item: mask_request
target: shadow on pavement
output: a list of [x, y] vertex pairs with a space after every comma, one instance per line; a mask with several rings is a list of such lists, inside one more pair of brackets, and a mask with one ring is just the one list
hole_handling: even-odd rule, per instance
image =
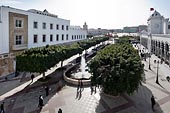
[[0, 96], [2, 96], [4, 94], [17, 87], [28, 81], [29, 80], [27, 80], [20, 82], [21, 79], [23, 75], [23, 74], [22, 72], [19, 76], [11, 78], [7, 77], [9, 78], [5, 80], [1, 80], [0, 83], [1, 88], [0, 89]]
[[[138, 90], [133, 93], [132, 95], [124, 94], [118, 96], [114, 96], [108, 95], [104, 93], [101, 93], [100, 95], [101, 97], [98, 106], [96, 108], [95, 112], [98, 113], [113, 113], [118, 112], [125, 113], [123, 112], [130, 113], [163, 113], [163, 112], [160, 106], [156, 101], [156, 103], [154, 107], [154, 109], [152, 109], [151, 100], [152, 95], [154, 96], [150, 90], [145, 86], [140, 86]], [[104, 112], [101, 112], [102, 111]]]
[[[51, 77], [51, 79], [46, 82], [41, 82], [37, 81], [32, 84], [27, 85], [24, 89], [16, 93], [11, 96], [6, 98], [3, 100], [1, 101], [5, 102], [5, 109], [6, 113], [40, 113], [41, 111], [38, 106], [39, 102], [39, 96], [42, 95], [43, 97], [43, 102], [44, 106], [42, 107], [42, 111], [46, 110], [48, 105], [49, 104], [47, 104], [54, 95], [61, 90], [65, 83], [64, 83], [62, 75], [63, 75], [63, 70], [59, 69], [57, 69], [52, 73], [47, 76]], [[49, 88], [49, 94], [50, 95], [46, 96], [46, 92], [45, 87], [48, 86]]]

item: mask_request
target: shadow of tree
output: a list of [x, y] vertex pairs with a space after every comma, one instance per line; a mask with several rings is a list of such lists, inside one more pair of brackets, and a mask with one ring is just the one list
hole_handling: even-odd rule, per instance
[[2, 86], [0, 90], [0, 96], [4, 94], [17, 87], [30, 80], [31, 79], [28, 79], [24, 81], [20, 82], [22, 78], [23, 74], [22, 72], [19, 76], [11, 78], [9, 78], [6, 80], [0, 81], [0, 85]]
[[[54, 95], [60, 91], [65, 84], [63, 80], [63, 70], [59, 69], [56, 69], [54, 72], [48, 75], [48, 76], [52, 78], [46, 82], [41, 82], [37, 81], [32, 84], [31, 83], [28, 85], [22, 90], [8, 97], [1, 101], [5, 102], [5, 107], [6, 113], [23, 113], [21, 112], [26, 111], [28, 113], [32, 113], [34, 112], [39, 113], [45, 109], [43, 107], [42, 110], [39, 110], [38, 105], [39, 100], [39, 96], [42, 95], [44, 99], [43, 103], [45, 108], [45, 106], [49, 106], [47, 104]], [[45, 87], [48, 86], [49, 88], [49, 94], [50, 95], [46, 96]]]
[[124, 94], [123, 94], [119, 96], [114, 96], [108, 95], [104, 93], [101, 93], [100, 95], [101, 97], [99, 101], [100, 104], [96, 107], [96, 113], [101, 113], [102, 110], [102, 113], [113, 113], [117, 112], [124, 113], [147, 113], [163, 113], [163, 112], [159, 104], [157, 102], [154, 108], [154, 110], [152, 110], [151, 103], [151, 96], [154, 95], [146, 86], [140, 86], [138, 90], [133, 93], [132, 95]]

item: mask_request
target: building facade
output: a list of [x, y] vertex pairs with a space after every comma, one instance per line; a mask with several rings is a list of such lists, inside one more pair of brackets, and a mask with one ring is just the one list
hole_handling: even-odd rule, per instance
[[88, 34], [89, 36], [93, 36], [106, 35], [109, 33], [110, 33], [110, 31], [106, 29], [103, 29], [99, 28], [97, 29], [88, 29]]
[[24, 50], [31, 48], [40, 47], [48, 45], [54, 45], [68, 43], [83, 40], [87, 38], [87, 31], [82, 29], [80, 26], [70, 26], [70, 20], [69, 20], [58, 18], [58, 16], [50, 13], [46, 10], [42, 11], [34, 10], [36, 9], [26, 10], [28, 11], [12, 8], [8, 6], [1, 6], [0, 9], [0, 75], [6, 75], [15, 72], [15, 58], [16, 54]]
[[140, 32], [144, 30], [145, 31], [147, 31], [147, 26], [145, 25], [141, 25], [137, 26], [129, 27], [124, 27], [123, 30], [124, 33], [136, 33]]
[[149, 18], [148, 21], [148, 32], [141, 32], [140, 35], [140, 40], [142, 45], [149, 49], [149, 53], [150, 52], [161, 58], [163, 60], [169, 65], [170, 65], [170, 23], [168, 18], [164, 18], [159, 12], [155, 11], [154, 12]]
[[148, 32], [150, 32], [152, 34], [170, 34], [170, 23], [169, 18], [164, 18], [159, 12], [155, 10], [153, 14], [149, 17], [148, 22]]

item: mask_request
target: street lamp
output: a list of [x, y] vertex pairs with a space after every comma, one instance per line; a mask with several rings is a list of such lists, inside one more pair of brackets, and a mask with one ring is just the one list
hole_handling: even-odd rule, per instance
[[159, 64], [159, 59], [157, 62], [157, 72], [156, 83], [159, 84], [158, 78], [158, 74]]
[[149, 52], [149, 70], [151, 70], [150, 62], [150, 58], [151, 56]]
[[151, 52], [151, 44], [152, 36], [150, 32], [148, 36], [149, 37], [150, 37], [148, 41], [148, 45], [149, 57], [149, 70], [151, 70], [150, 62]]

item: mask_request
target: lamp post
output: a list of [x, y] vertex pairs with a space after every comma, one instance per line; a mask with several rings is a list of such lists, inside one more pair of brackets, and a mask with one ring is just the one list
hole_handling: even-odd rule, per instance
[[159, 84], [158, 77], [159, 64], [159, 59], [157, 62], [157, 72], [156, 83]]
[[150, 37], [148, 41], [148, 45], [149, 57], [149, 70], [151, 70], [150, 62], [151, 52], [151, 44], [152, 36], [150, 32], [148, 36], [149, 37]]
[[[149, 70], [151, 70], [150, 61], [151, 53], [152, 45], [151, 47], [152, 42], [151, 44], [152, 38], [152, 33], [151, 20], [149, 20], [148, 23], [148, 38], [149, 38], [148, 42], [149, 56]], [[153, 8], [150, 10], [150, 14], [148, 15], [151, 15], [151, 11], [155, 10]]]
[[149, 52], [149, 70], [151, 70], [150, 62], [150, 58], [151, 56]]

